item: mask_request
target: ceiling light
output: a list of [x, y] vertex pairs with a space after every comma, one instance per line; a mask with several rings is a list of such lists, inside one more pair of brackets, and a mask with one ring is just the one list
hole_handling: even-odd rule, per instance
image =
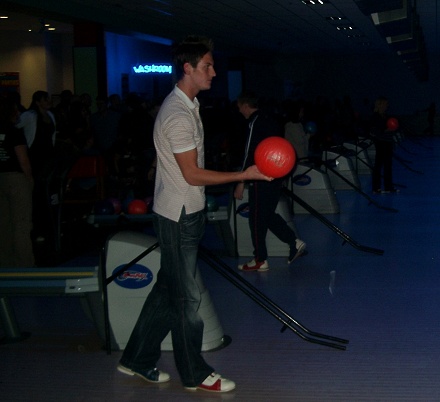
[[330, 0], [302, 0], [302, 3], [308, 5], [322, 5], [330, 2], [328, 1]]
[[345, 19], [345, 17], [333, 16], [328, 16], [327, 18], [326, 16], [326, 20], [333, 21], [340, 21], [344, 19]]
[[0, 16], [0, 19], [7, 19], [10, 17], [6, 16]]
[[355, 29], [351, 26], [337, 26], [337, 28], [336, 26], [337, 30], [351, 30]]

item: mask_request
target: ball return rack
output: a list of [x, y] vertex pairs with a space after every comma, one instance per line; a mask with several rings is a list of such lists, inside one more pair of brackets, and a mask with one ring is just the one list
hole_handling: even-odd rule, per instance
[[[311, 331], [295, 319], [285, 311], [226, 264], [218, 257], [203, 246], [199, 246], [199, 258], [224, 277], [235, 286], [283, 324], [280, 332], [284, 332], [287, 328], [291, 330], [302, 339], [309, 342], [329, 347], [340, 350], [346, 350], [346, 345], [350, 342], [344, 339]], [[111, 354], [110, 337], [110, 325], [108, 315], [108, 304], [106, 290], [106, 286], [125, 271], [158, 247], [159, 243], [155, 243], [108, 278], [101, 278], [104, 284], [103, 289], [103, 293], [105, 317], [106, 349], [108, 354]]]
[[199, 246], [199, 257], [211, 267], [244, 293], [269, 313], [283, 324], [280, 332], [284, 332], [287, 328], [291, 330], [302, 339], [309, 342], [341, 350], [346, 350], [346, 346], [349, 342], [348, 340], [312, 331], [295, 319], [269, 298], [226, 264], [218, 257], [203, 246]]
[[349, 235], [342, 230], [331, 222], [326, 218], [307, 203], [291, 191], [291, 190], [284, 186], [281, 191], [287, 196], [300, 205], [314, 216], [343, 239], [343, 246], [347, 243], [353, 246], [353, 247], [362, 251], [371, 253], [379, 255], [383, 255], [384, 250], [371, 247], [360, 244], [349, 236]]

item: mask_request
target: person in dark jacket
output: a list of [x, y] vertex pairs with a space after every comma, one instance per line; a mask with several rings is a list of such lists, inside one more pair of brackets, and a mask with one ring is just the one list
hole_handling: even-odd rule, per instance
[[0, 97], [0, 267], [33, 267], [35, 263], [31, 238], [32, 220], [32, 201], [33, 179], [26, 141], [22, 130], [15, 127], [19, 114], [18, 106], [12, 98]]
[[52, 106], [52, 101], [47, 91], [39, 90], [32, 94], [32, 101], [28, 110], [21, 114], [16, 126], [18, 128], [22, 128], [27, 143], [34, 181], [33, 198], [33, 238], [38, 242], [42, 242], [54, 238], [53, 220], [51, 207], [53, 190], [54, 176], [56, 165], [55, 143], [56, 139], [56, 122], [55, 117], [51, 110]]
[[[241, 271], [265, 271], [269, 269], [266, 241], [267, 230], [269, 230], [283, 242], [288, 244], [290, 248], [288, 264], [304, 253], [306, 246], [305, 242], [296, 238], [296, 234], [283, 218], [275, 212], [277, 206], [280, 199], [282, 185], [284, 178], [278, 178], [270, 182], [248, 181], [249, 203], [249, 225], [254, 251], [254, 258], [245, 264], [237, 266]], [[254, 164], [254, 155], [257, 145], [266, 138], [272, 136], [284, 136], [283, 128], [278, 121], [268, 114], [263, 112], [259, 107], [257, 94], [250, 92], [244, 92], [236, 99], [239, 112], [249, 121], [243, 166], [243, 170]], [[235, 199], [243, 199], [245, 183], [240, 181], [235, 188], [234, 195]]]
[[[375, 101], [374, 110], [370, 124], [370, 133], [373, 139], [375, 147], [375, 160], [372, 175], [372, 190], [374, 194], [389, 193], [396, 193], [399, 191], [393, 186], [392, 170], [392, 166], [394, 142], [394, 131], [387, 128], [387, 121], [389, 117], [387, 114], [389, 103], [388, 99], [384, 97], [380, 97]], [[383, 180], [384, 188], [381, 187], [381, 177], [383, 171]]]

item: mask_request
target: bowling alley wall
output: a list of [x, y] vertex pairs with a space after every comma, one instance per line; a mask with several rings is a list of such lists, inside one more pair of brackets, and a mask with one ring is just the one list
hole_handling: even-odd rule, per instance
[[[268, 98], [281, 99], [289, 97], [313, 100], [322, 95], [331, 99], [350, 96], [356, 109], [366, 97], [371, 101], [382, 94], [390, 99], [390, 109], [393, 113], [410, 115], [426, 108], [432, 100], [439, 102], [438, 93], [440, 69], [431, 68], [429, 81], [421, 82], [400, 62], [394, 53], [372, 54], [367, 53], [351, 54], [299, 54], [288, 57], [279, 55], [268, 55], [262, 54], [258, 57], [248, 58], [245, 53], [238, 59], [231, 60], [226, 53], [215, 50], [215, 66], [217, 74], [210, 91], [200, 95], [204, 97], [223, 98], [233, 101], [242, 88], [253, 89]], [[28, 106], [33, 92], [40, 89], [46, 90], [53, 95], [57, 95], [64, 89], [74, 89], [73, 58], [73, 36], [68, 34], [57, 34], [18, 33], [0, 35], [0, 72], [18, 72], [23, 105]], [[148, 98], [163, 97], [170, 91], [175, 81], [174, 72], [168, 73], [166, 69], [171, 65], [169, 40], [146, 40], [140, 37], [127, 36], [106, 32], [105, 37], [107, 88], [108, 95], [115, 93], [122, 95], [128, 92], [136, 92]], [[228, 77], [235, 77], [233, 82], [228, 82]], [[139, 71], [144, 69], [143, 73], [135, 73], [135, 68]], [[148, 69], [156, 70], [147, 74]]]

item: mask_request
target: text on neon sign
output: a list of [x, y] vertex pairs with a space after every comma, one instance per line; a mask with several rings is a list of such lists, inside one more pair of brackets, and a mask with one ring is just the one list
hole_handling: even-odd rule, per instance
[[138, 67], [134, 66], [133, 69], [136, 74], [144, 73], [149, 74], [154, 73], [167, 74], [171, 74], [172, 72], [172, 66], [170, 65], [157, 65], [153, 64], [151, 65], [139, 65]]

